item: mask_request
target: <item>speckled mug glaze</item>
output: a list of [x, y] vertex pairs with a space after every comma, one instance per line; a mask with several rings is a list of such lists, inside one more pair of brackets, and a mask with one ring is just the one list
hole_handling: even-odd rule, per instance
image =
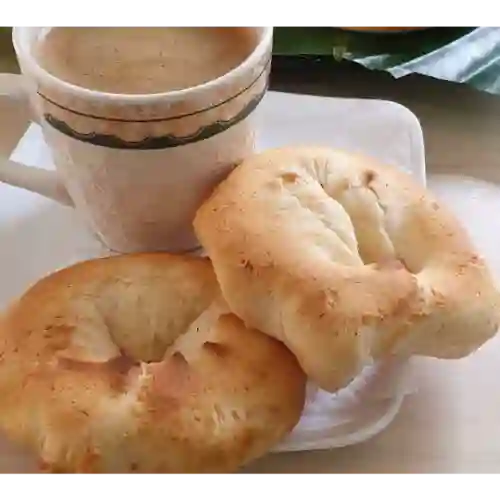
[[254, 151], [255, 144], [252, 114], [266, 92], [271, 59], [272, 28], [254, 28], [258, 34], [256, 46], [251, 54], [236, 68], [224, 75], [205, 84], [181, 90], [159, 94], [141, 95], [110, 94], [78, 87], [55, 77], [40, 67], [33, 54], [33, 47], [49, 28], [15, 28], [13, 39], [20, 66], [29, 88], [29, 99], [52, 153], [57, 170], [73, 204], [109, 250], [120, 252], [153, 251], [164, 250], [176, 252], [190, 251], [199, 247], [192, 229], [192, 220], [197, 207], [213, 188], [239, 162]]

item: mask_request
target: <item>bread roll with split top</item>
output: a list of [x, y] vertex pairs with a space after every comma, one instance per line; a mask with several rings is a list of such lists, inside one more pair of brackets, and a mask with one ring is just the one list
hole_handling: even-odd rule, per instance
[[295, 358], [283, 344], [260, 332], [245, 328], [241, 320], [227, 309], [208, 259], [160, 254], [127, 255], [87, 261], [56, 272], [40, 280], [9, 307], [0, 320], [0, 428], [10, 439], [36, 452], [43, 470], [58, 472], [162, 473], [167, 472], [231, 472], [265, 453], [287, 435], [299, 420], [304, 405], [306, 378]]
[[306, 374], [324, 390], [335, 391], [347, 385], [367, 364], [391, 355], [405, 356], [420, 355], [442, 358], [458, 358], [469, 355], [496, 334], [500, 319], [499, 294], [490, 271], [462, 225], [452, 213], [407, 173], [364, 156], [322, 147], [291, 147], [269, 150], [245, 160], [215, 190], [197, 212], [194, 224], [197, 235], [211, 259], [223, 294], [229, 306], [245, 323], [283, 342], [297, 357]]

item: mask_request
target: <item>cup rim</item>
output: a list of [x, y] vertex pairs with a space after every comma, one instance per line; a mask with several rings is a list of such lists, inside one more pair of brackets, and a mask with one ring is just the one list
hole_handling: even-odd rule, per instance
[[48, 82], [62, 87], [71, 93], [80, 95], [93, 100], [106, 100], [118, 101], [128, 104], [149, 104], [159, 99], [166, 98], [173, 100], [185, 98], [187, 94], [208, 91], [218, 86], [225, 80], [236, 78], [256, 63], [265, 53], [272, 42], [273, 30], [272, 26], [261, 27], [260, 39], [251, 53], [237, 66], [226, 73], [208, 82], [177, 90], [157, 93], [143, 94], [120, 94], [89, 89], [68, 82], [53, 75], [38, 64], [37, 60], [33, 55], [26, 37], [29, 31], [38, 28], [30, 27], [16, 27], [12, 28], [12, 41], [20, 63], [27, 62], [32, 70], [40, 79], [44, 79]]

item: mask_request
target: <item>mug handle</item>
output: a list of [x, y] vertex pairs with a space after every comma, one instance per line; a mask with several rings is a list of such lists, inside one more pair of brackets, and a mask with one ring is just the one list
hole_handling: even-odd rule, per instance
[[[41, 195], [67, 206], [74, 206], [73, 202], [62, 182], [57, 172], [39, 168], [31, 167], [11, 160], [6, 158], [0, 157], [0, 181], [16, 187], [22, 188]], [[26, 107], [28, 104], [28, 93], [25, 78], [20, 75], [4, 73], [0, 73], [0, 97], [16, 103], [21, 107]]]

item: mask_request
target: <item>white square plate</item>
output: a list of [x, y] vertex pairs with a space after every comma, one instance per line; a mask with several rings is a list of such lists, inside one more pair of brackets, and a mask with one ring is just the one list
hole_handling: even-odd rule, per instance
[[[422, 132], [417, 119], [409, 110], [395, 103], [375, 100], [343, 99], [284, 94], [269, 92], [257, 111], [258, 149], [285, 145], [312, 144], [347, 149], [367, 154], [407, 171], [421, 182], [425, 184], [425, 170]], [[35, 194], [0, 183], [0, 276], [0, 306], [17, 295], [31, 283], [45, 274], [78, 261], [102, 254], [102, 248], [88, 233], [72, 209], [64, 208]], [[314, 449], [344, 446], [368, 439], [388, 425], [396, 414], [404, 397], [412, 389], [408, 374], [409, 364], [395, 361], [382, 366], [370, 367], [350, 386], [337, 394], [332, 395], [311, 389], [309, 401], [301, 421], [292, 434], [275, 451]], [[53, 168], [49, 151], [43, 140], [39, 126], [32, 123], [11, 156], [15, 160], [33, 166]], [[19, 470], [22, 466], [24, 458], [16, 455], [0, 441], [0, 472]]]

